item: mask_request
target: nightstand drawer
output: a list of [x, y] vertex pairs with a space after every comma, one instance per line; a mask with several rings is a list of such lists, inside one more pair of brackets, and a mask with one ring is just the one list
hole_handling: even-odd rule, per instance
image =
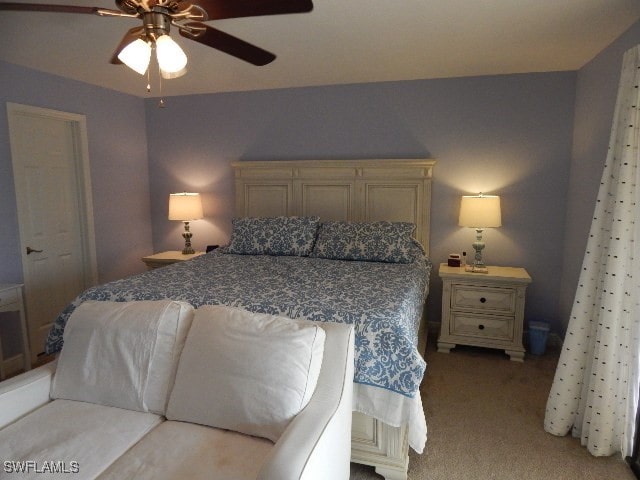
[[474, 286], [470, 285], [453, 284], [451, 296], [451, 309], [469, 309], [505, 314], [514, 314], [516, 303], [516, 291], [512, 288], [498, 288]]
[[451, 312], [450, 333], [454, 335], [478, 337], [511, 341], [514, 336], [514, 321], [512, 317], [508, 317], [473, 315], [457, 312]]
[[18, 300], [17, 293], [16, 289], [11, 289], [0, 292], [0, 307], [4, 307], [17, 302]]

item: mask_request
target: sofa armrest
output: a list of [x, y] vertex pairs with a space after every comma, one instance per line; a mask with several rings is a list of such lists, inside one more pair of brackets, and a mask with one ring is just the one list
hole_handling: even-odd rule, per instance
[[352, 326], [328, 323], [322, 325], [326, 332], [325, 347], [322, 366], [316, 389], [309, 403], [293, 420], [273, 448], [258, 475], [257, 480], [313, 480], [317, 479], [348, 480], [350, 473], [352, 406], [354, 363], [354, 332]]
[[51, 383], [56, 366], [56, 362], [52, 362], [4, 381], [0, 382], [0, 428], [2, 428], [50, 401], [50, 389]]

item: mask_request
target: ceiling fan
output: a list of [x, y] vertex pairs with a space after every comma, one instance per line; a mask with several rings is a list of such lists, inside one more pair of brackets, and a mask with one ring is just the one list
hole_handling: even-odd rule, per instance
[[142, 75], [147, 71], [152, 49], [155, 48], [162, 78], [174, 78], [184, 74], [187, 60], [183, 50], [169, 37], [170, 25], [175, 26], [183, 37], [213, 48], [257, 66], [265, 65], [277, 58], [274, 54], [208, 25], [203, 22], [220, 19], [310, 12], [313, 8], [312, 0], [115, 0], [117, 9], [69, 5], [5, 2], [0, 2], [0, 10], [89, 14], [107, 17], [121, 17], [138, 18], [142, 20], [142, 25], [131, 29], [126, 33], [116, 48], [110, 61], [113, 64], [125, 64]]

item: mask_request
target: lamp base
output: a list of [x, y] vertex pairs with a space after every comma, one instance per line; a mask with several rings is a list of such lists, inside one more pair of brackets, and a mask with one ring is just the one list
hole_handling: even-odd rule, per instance
[[485, 247], [485, 243], [482, 241], [482, 237], [483, 229], [479, 228], [476, 228], [476, 241], [472, 245], [475, 251], [473, 266], [476, 267], [484, 267], [485, 265], [482, 258], [482, 251]]
[[182, 254], [186, 255], [189, 254], [193, 254], [196, 252], [195, 251], [192, 247], [191, 242], [192, 234], [189, 229], [189, 223], [188, 221], [184, 221], [185, 230], [186, 231], [182, 233], [182, 235], [185, 240], [185, 246], [182, 251]]

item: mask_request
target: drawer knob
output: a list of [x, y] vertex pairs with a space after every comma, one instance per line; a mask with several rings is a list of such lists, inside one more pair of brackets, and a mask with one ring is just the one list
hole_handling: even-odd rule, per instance
[[484, 330], [485, 326], [482, 324], [481, 324], [478, 326], [479, 330]]
[[480, 300], [481, 303], [484, 303], [488, 300], [484, 297], [481, 297]]

